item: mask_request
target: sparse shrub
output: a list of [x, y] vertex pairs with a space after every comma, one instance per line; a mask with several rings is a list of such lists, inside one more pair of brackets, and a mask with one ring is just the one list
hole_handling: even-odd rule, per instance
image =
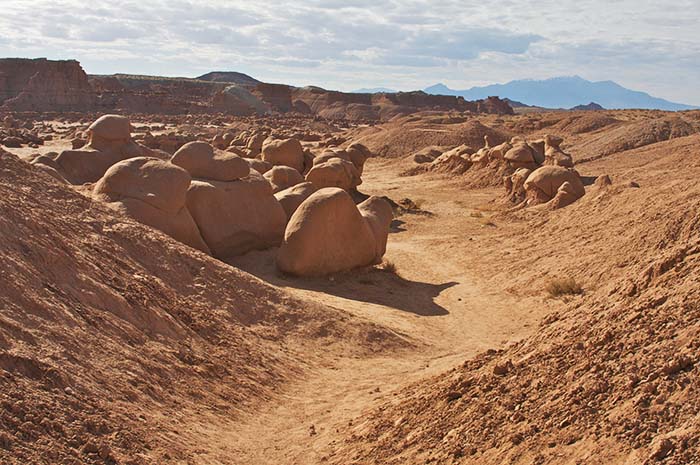
[[475, 218], [483, 218], [484, 215], [480, 211], [470, 212], [470, 217]]
[[557, 297], [565, 295], [577, 295], [583, 293], [583, 288], [574, 278], [570, 277], [568, 278], [559, 278], [550, 280], [547, 284], [545, 288], [548, 294], [552, 297]]
[[397, 267], [396, 266], [394, 262], [387, 260], [385, 260], [382, 264], [380, 269], [384, 272], [396, 275], [398, 275]]

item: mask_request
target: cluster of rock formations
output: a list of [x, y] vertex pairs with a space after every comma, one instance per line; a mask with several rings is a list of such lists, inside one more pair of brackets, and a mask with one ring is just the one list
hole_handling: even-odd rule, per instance
[[88, 76], [77, 61], [52, 61], [44, 59], [9, 59], [0, 59], [0, 111], [89, 111], [161, 114], [185, 114], [220, 113], [238, 115], [246, 115], [293, 112], [331, 119], [362, 121], [387, 120], [399, 114], [408, 114], [426, 110], [452, 110], [476, 113], [512, 114], [513, 110], [506, 102], [494, 97], [481, 101], [469, 102], [460, 97], [428, 95], [422, 92], [387, 94], [355, 94], [331, 91], [315, 87], [296, 88], [288, 85], [263, 83], [239, 73], [210, 73], [197, 79], [123, 75]]
[[6, 115], [0, 125], [0, 145], [10, 148], [19, 148], [26, 145], [35, 149], [44, 144], [45, 140], [51, 139], [52, 135], [43, 135], [43, 137], [39, 135], [39, 130], [45, 129], [43, 124], [37, 125], [30, 121], [22, 122], [14, 119], [11, 115]]
[[[441, 153], [438, 147], [429, 147], [413, 155], [413, 159], [416, 163], [429, 165], [432, 170], [462, 174], [473, 169], [488, 169], [495, 179], [502, 179], [510, 201], [528, 206], [546, 204], [552, 208], [561, 208], [573, 203], [585, 194], [585, 188], [579, 174], [575, 169], [572, 157], [561, 149], [562, 138], [546, 134], [544, 138], [532, 141], [517, 137], [492, 147], [488, 136], [484, 136], [485, 146], [476, 151], [467, 145], [461, 145]], [[481, 176], [485, 171], [479, 171]]]
[[88, 127], [85, 147], [34, 157], [30, 163], [62, 182], [78, 186], [122, 214], [159, 230], [179, 241], [222, 260], [254, 250], [280, 246], [278, 265], [282, 271], [301, 276], [322, 275], [378, 263], [385, 252], [389, 226], [393, 216], [391, 206], [383, 198], [371, 197], [356, 207], [351, 194], [360, 183], [364, 165], [371, 154], [362, 144], [352, 143], [345, 148], [315, 146], [316, 154], [293, 138], [277, 138], [262, 132], [253, 133], [243, 132], [235, 136], [217, 134], [212, 141], [228, 149], [222, 150], [204, 141], [192, 141], [181, 146], [174, 154], [148, 148], [131, 139], [131, 123], [125, 116], [103, 115]]

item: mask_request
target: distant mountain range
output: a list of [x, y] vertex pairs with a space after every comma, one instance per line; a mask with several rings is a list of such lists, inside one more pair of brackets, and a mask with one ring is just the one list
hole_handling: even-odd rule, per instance
[[374, 88], [363, 88], [351, 91], [350, 93], [363, 93], [367, 94], [382, 93], [395, 93], [399, 91], [397, 91], [392, 89], [381, 87], [378, 87]]
[[424, 89], [426, 93], [432, 94], [461, 96], [468, 100], [482, 99], [491, 96], [497, 96], [520, 102], [527, 105], [548, 108], [571, 108], [590, 102], [594, 102], [608, 109], [625, 109], [629, 108], [652, 109], [675, 111], [694, 109], [700, 108], [679, 103], [672, 102], [652, 96], [646, 93], [627, 89], [612, 81], [591, 82], [578, 76], [571, 77], [558, 77], [545, 80], [518, 80], [503, 84], [497, 84], [481, 87], [475, 87], [465, 90], [453, 90], [442, 84], [437, 84]]

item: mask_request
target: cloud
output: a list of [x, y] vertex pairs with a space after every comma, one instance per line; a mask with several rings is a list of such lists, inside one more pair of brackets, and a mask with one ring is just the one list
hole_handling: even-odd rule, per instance
[[127, 0], [121, 1], [93, 0], [89, 5], [83, 0], [14, 0], [5, 5], [0, 20], [0, 55], [77, 58], [89, 72], [170, 73], [180, 75], [196, 75], [214, 68], [244, 71], [264, 80], [347, 89], [380, 85], [407, 90], [443, 81], [456, 88], [517, 78], [578, 74], [588, 78], [614, 80], [678, 100], [700, 103], [700, 90], [693, 85], [700, 77], [700, 37], [695, 30], [700, 18], [696, 0], [677, 0], [672, 3], [629, 0], [500, 0], [485, 2], [481, 0], [313, 0], [281, 2], [277, 0]]

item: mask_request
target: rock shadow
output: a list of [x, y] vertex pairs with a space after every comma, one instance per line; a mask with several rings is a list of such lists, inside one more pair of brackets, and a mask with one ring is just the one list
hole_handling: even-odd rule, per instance
[[275, 286], [312, 290], [352, 300], [385, 306], [421, 316], [437, 316], [449, 314], [448, 310], [435, 302], [436, 298], [445, 290], [460, 283], [452, 281], [438, 284], [410, 280], [403, 277], [398, 273], [374, 267], [369, 267], [323, 277], [308, 278], [286, 275], [277, 270], [274, 263], [274, 254], [264, 250], [264, 252], [254, 252], [230, 260], [229, 263]]

